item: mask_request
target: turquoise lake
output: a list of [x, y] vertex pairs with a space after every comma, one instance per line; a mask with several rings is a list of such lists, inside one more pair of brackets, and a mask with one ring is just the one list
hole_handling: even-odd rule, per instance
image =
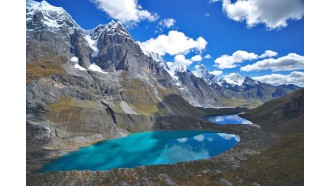
[[240, 140], [238, 136], [233, 134], [219, 133], [212, 131], [153, 131], [151, 132], [143, 132], [130, 135], [122, 138], [100, 142], [90, 146], [82, 148], [76, 151], [67, 154], [45, 165], [41, 172], [52, 171], [79, 170], [107, 170], [115, 168], [129, 168], [146, 165], [171, 164], [179, 162], [206, 159], [227, 151], [235, 146]]
[[252, 122], [239, 116], [237, 115], [239, 114], [233, 114], [231, 115], [224, 115], [214, 116], [206, 117], [207, 120], [213, 122], [213, 123], [222, 124], [253, 124]]

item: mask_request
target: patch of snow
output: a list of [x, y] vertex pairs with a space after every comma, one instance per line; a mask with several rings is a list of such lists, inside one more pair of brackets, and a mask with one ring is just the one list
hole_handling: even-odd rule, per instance
[[201, 71], [195, 70], [191, 72], [195, 75], [193, 76], [195, 76], [199, 78], [202, 78], [202, 76], [200, 72]]
[[[52, 32], [60, 31], [61, 27], [65, 27], [72, 31], [76, 28], [82, 29], [62, 7], [56, 7], [52, 5], [51, 5], [45, 1], [38, 2], [31, 0], [27, 0], [26, 5], [26, 22], [33, 22], [33, 16], [38, 13], [42, 13], [43, 17], [42, 15], [41, 23], [45, 26], [45, 30]], [[27, 26], [28, 28], [28, 23]]]
[[175, 72], [169, 69], [165, 68], [165, 69], [172, 78], [174, 80], [178, 81], [179, 79], [178, 80], [178, 76], [175, 75]]
[[70, 61], [71, 63], [72, 61], [71, 65], [73, 63], [74, 64], [74, 68], [76, 68], [82, 71], [88, 71], [86, 69], [79, 65], [79, 59], [75, 56], [71, 58]]
[[44, 10], [51, 11], [62, 12], [65, 10], [61, 7], [56, 7], [52, 5], [51, 5], [47, 2], [43, 0], [42, 2], [41, 0], [39, 7], [43, 9]]
[[175, 72], [186, 72], [188, 69], [188, 65], [183, 63], [179, 64], [178, 62], [176, 65], [172, 65], [172, 67], [170, 67], [171, 70]]
[[91, 57], [96, 57], [98, 55], [99, 51], [99, 49], [97, 47], [97, 40], [93, 40], [90, 35], [85, 35], [84, 37], [92, 50], [93, 50], [93, 54], [92, 52]]
[[205, 78], [208, 74], [209, 73], [207, 69], [204, 65], [200, 64], [202, 65], [196, 65], [195, 68], [197, 70], [192, 71], [195, 76], [201, 78]]
[[176, 82], [175, 85], [179, 87], [182, 85], [180, 82]]
[[77, 63], [79, 62], [79, 59], [75, 56], [71, 58], [70, 61]]
[[26, 7], [31, 9], [35, 9], [39, 7], [38, 6], [40, 5], [40, 3], [32, 0], [27, 0], [26, 3]]
[[247, 77], [244, 77], [237, 73], [231, 73], [231, 74], [224, 76], [223, 79], [224, 80], [229, 84], [233, 85], [233, 86], [237, 85], [238, 86], [242, 86], [242, 85], [244, 82], [246, 78]]
[[76, 64], [75, 63], [74, 68], [76, 68], [82, 71], [87, 71], [87, 70], [78, 64]]
[[107, 72], [103, 71], [99, 66], [93, 63], [89, 66], [88, 70], [94, 71], [102, 73], [107, 74]]
[[58, 28], [62, 25], [60, 25], [58, 24], [56, 20], [50, 19], [49, 20], [48, 16], [44, 16], [44, 22], [43, 23], [49, 27]]

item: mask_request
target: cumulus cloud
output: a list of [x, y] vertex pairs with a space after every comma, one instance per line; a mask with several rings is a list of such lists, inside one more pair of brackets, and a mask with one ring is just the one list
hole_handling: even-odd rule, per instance
[[207, 42], [203, 37], [199, 37], [195, 40], [192, 38], [187, 37], [183, 32], [175, 31], [172, 30], [166, 35], [163, 34], [158, 36], [157, 38], [152, 38], [144, 42], [139, 43], [148, 51], [157, 53], [161, 55], [170, 54], [168, 55], [186, 54], [194, 50], [196, 51], [200, 51], [204, 50], [207, 44]]
[[139, 5], [137, 0], [89, 0], [92, 2], [101, 10], [105, 12], [112, 18], [119, 20], [124, 23], [127, 24], [135, 24], [143, 20], [147, 20], [152, 22], [158, 19], [160, 17], [155, 13], [150, 13], [149, 11], [145, 10]]
[[289, 20], [298, 20], [303, 18], [304, 12], [304, 0], [242, 0], [238, 0], [232, 3], [231, 0], [223, 0], [222, 7], [223, 5], [223, 10], [227, 15], [227, 17], [233, 20], [243, 22], [241, 21], [245, 21], [248, 27], [252, 27], [258, 24], [264, 24], [270, 30], [286, 27], [288, 23], [286, 22]]
[[212, 55], [208, 54], [204, 56], [204, 58], [209, 59], [212, 57], [210, 56]]
[[212, 74], [216, 76], [220, 76], [222, 73], [222, 71], [220, 70], [213, 70], [215, 71], [211, 71], [208, 73]]
[[175, 23], [177, 21], [172, 18], [167, 18], [169, 19], [164, 19], [159, 22], [160, 25], [164, 27], [169, 28], [173, 26]]
[[243, 67], [241, 67], [240, 71], [248, 71], [246, 72], [253, 71], [267, 70], [278, 71], [288, 71], [302, 69], [304, 68], [304, 56], [301, 56], [295, 53], [291, 53], [286, 56], [281, 57], [276, 59], [272, 58], [262, 60], [257, 62], [253, 64], [247, 65]]
[[249, 60], [253, 60], [259, 58], [257, 57], [259, 56], [254, 53], [250, 53], [245, 51], [239, 50], [235, 52], [230, 56], [228, 55], [223, 55], [215, 60], [215, 66], [216, 66], [221, 69], [229, 68], [233, 68], [238, 66], [238, 63], [242, 63], [244, 61]]
[[278, 53], [274, 51], [270, 50], [266, 50], [264, 54], [260, 55], [259, 58], [263, 58], [274, 57], [278, 55]]
[[186, 59], [184, 55], [183, 54], [179, 54], [174, 57], [174, 62], [167, 62], [168, 67], [172, 70], [170, 71], [184, 71], [188, 69], [188, 67], [194, 62], [190, 59]]
[[192, 57], [191, 60], [191, 61], [195, 61], [193, 62], [198, 61], [202, 61], [202, 59], [203, 59], [201, 55], [196, 55]]
[[294, 71], [287, 75], [279, 74], [274, 74], [266, 75], [262, 76], [252, 77], [254, 79], [261, 82], [271, 84], [277, 86], [283, 84], [294, 84], [298, 86], [303, 87], [304, 85], [304, 72], [303, 72]]

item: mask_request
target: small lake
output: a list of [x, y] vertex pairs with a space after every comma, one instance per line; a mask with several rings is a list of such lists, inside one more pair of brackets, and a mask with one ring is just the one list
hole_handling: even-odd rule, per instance
[[79, 170], [107, 170], [115, 168], [130, 168], [145, 165], [172, 164], [179, 162], [206, 159], [227, 151], [235, 146], [240, 140], [239, 136], [233, 134], [219, 133], [212, 131], [154, 131], [150, 132], [143, 132], [130, 135], [129, 136], [117, 139], [104, 141], [69, 153], [50, 163], [45, 165], [41, 172], [52, 171]]
[[252, 122], [239, 116], [237, 115], [239, 114], [233, 114], [231, 115], [224, 115], [214, 116], [206, 117], [207, 120], [213, 122], [213, 123], [222, 124], [253, 124]]

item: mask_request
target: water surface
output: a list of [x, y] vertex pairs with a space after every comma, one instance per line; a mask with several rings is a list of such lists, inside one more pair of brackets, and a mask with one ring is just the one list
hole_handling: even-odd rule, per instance
[[215, 156], [230, 149], [236, 145], [240, 140], [238, 136], [233, 134], [219, 133], [208, 131], [168, 131], [166, 132], [154, 131], [152, 132], [143, 132], [130, 135], [119, 139], [109, 140], [92, 145], [67, 154], [52, 162], [45, 165], [41, 172], [49, 171], [68, 170], [107, 170], [115, 168], [130, 168], [144, 165], [173, 164], [178, 162], [205, 159]]
[[233, 114], [231, 115], [226, 115], [212, 116], [205, 118], [209, 121], [214, 122], [212, 123], [223, 124], [253, 124], [252, 122], [239, 116], [237, 115], [239, 114]]

